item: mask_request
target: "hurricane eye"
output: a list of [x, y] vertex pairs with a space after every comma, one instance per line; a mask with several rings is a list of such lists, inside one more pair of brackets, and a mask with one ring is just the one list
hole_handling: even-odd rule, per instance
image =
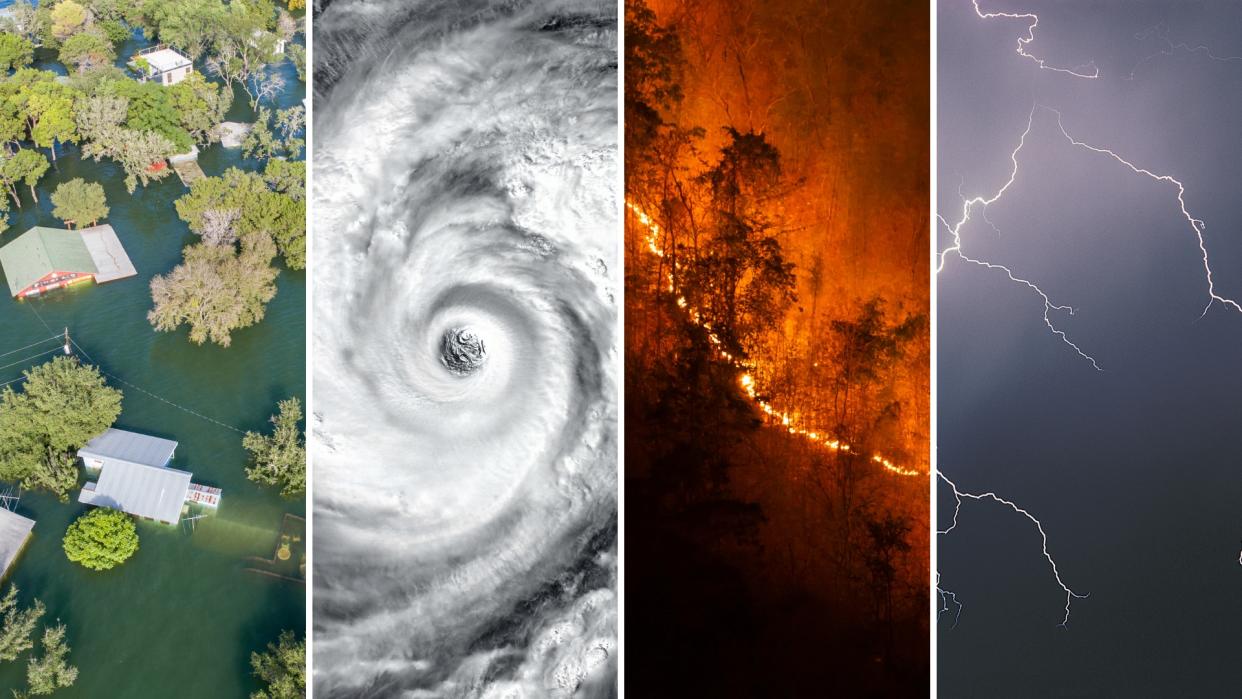
[[441, 340], [440, 359], [445, 368], [454, 375], [463, 377], [478, 371], [487, 361], [487, 351], [483, 340], [476, 332], [469, 328], [454, 328], [444, 334]]

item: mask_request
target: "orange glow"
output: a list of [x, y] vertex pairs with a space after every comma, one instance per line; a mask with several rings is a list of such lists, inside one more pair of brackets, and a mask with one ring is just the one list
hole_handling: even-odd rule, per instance
[[[830, 451], [851, 452], [850, 444], [828, 436], [825, 432], [801, 427], [797, 419], [798, 411], [793, 412], [794, 418], [786, 411], [779, 411], [759, 396], [754, 375], [760, 367], [754, 362], [740, 362], [721, 347], [723, 341], [712, 331], [709, 323], [701, 322], [699, 312], [689, 305], [684, 296], [678, 296], [677, 306], [685, 311], [690, 321], [708, 331], [708, 339], [715, 348], [719, 358], [735, 366], [740, 372], [739, 383], [747, 395], [774, 424], [778, 423], [788, 431]], [[646, 245], [650, 253], [662, 259], [666, 253], [660, 245], [661, 228], [642, 208], [627, 198], [626, 207], [647, 230]], [[927, 476], [925, 472], [901, 466], [878, 452], [870, 460], [890, 474], [907, 477]], [[675, 291], [674, 276], [671, 271], [667, 274], [669, 292]], [[675, 272], [680, 265], [674, 265]]]

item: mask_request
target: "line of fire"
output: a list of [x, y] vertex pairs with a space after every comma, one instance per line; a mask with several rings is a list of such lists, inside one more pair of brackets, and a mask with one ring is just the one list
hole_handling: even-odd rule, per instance
[[627, 2], [625, 25], [626, 365], [626, 687], [638, 697], [914, 696], [927, 694], [929, 619], [929, 307], [928, 16], [919, 3], [816, 0], [640, 0]]

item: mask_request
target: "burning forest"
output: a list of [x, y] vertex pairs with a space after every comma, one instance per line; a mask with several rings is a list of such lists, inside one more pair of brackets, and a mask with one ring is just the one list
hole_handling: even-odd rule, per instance
[[893, 2], [655, 0], [627, 3], [625, 22], [625, 296], [627, 635], [627, 685], [642, 696], [803, 696], [833, 689], [876, 695], [925, 693], [928, 679], [929, 509], [928, 19], [925, 7]]

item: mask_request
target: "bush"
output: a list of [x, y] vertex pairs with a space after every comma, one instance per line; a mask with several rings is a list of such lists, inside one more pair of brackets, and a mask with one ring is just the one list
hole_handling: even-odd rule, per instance
[[94, 570], [109, 570], [129, 559], [138, 549], [139, 540], [133, 519], [123, 512], [104, 508], [98, 508], [86, 513], [70, 525], [63, 540], [63, 547], [68, 559]]

